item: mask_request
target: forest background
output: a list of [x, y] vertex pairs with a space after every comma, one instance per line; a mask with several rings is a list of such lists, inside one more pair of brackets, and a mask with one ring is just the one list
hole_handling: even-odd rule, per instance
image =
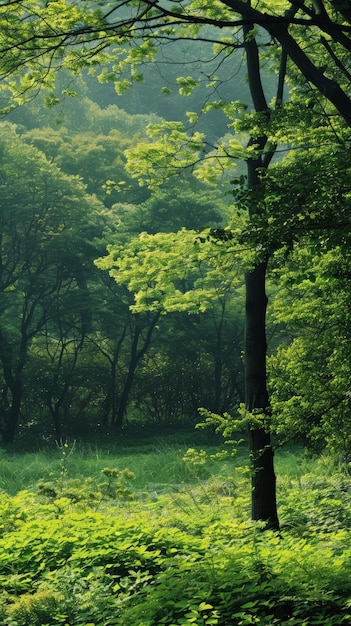
[[[350, 602], [347, 572], [350, 567], [350, 393], [349, 322], [350, 230], [349, 139], [350, 115], [350, 10], [345, 2], [260, 2], [255, 6], [237, 1], [181, 4], [127, 3], [120, 5], [6, 2], [0, 5], [1, 95], [3, 114], [0, 143], [1, 285], [0, 332], [1, 387], [0, 426], [4, 444], [58, 444], [60, 470], [33, 488], [28, 470], [27, 490], [13, 496], [1, 493], [1, 615], [8, 626], [55, 624], [223, 624], [348, 624]], [[139, 481], [139, 489], [126, 487], [136, 473], [110, 465], [103, 468], [104, 483], [92, 476], [67, 479], [75, 439], [125, 441], [124, 434], [186, 428], [198, 421], [199, 417], [237, 449], [232, 432], [248, 430], [251, 468], [235, 465], [231, 456], [190, 449], [178, 462], [180, 468], [169, 486]], [[277, 443], [300, 442], [311, 452], [326, 451], [313, 474], [302, 475], [306, 460], [296, 453], [298, 467], [285, 479], [280, 467], [279, 507], [282, 531], [261, 533], [261, 529], [279, 530], [271, 438]], [[232, 475], [216, 480], [216, 462], [229, 457]], [[252, 519], [263, 521], [255, 525], [247, 521], [250, 498]], [[4, 452], [2, 467], [12, 457]]]
[[[232, 49], [224, 36], [218, 44], [197, 35], [175, 38], [171, 61], [164, 50], [160, 59], [148, 45], [120, 62], [119, 71], [129, 72], [129, 81], [105, 67], [94, 49], [100, 85], [85, 71], [73, 77], [62, 69], [53, 90], [44, 82], [44, 94], [22, 106], [39, 76], [26, 70], [18, 83], [5, 83], [2, 142], [1, 355], [2, 370], [1, 431], [4, 442], [12, 442], [17, 435], [61, 439], [98, 430], [105, 432], [133, 423], [178, 425], [196, 421], [199, 406], [217, 414], [234, 413], [245, 401], [243, 362], [244, 340], [244, 273], [268, 259], [269, 318], [267, 327], [270, 405], [269, 429], [284, 440], [298, 436], [315, 447], [326, 445], [349, 458], [348, 259], [348, 125], [329, 108], [328, 101], [284, 59], [285, 71], [263, 32], [253, 31], [247, 36], [261, 56], [259, 80], [270, 121], [257, 107], [249, 69], [242, 60], [253, 58], [246, 42], [237, 35]], [[348, 81], [347, 63], [325, 44], [318, 50], [312, 36], [311, 47], [341, 86]], [[253, 162], [260, 173], [260, 192], [251, 187], [246, 166]], [[263, 179], [265, 155], [274, 162]], [[196, 59], [193, 53], [194, 38], [199, 38]], [[179, 74], [185, 67], [197, 77]], [[135, 67], [142, 62], [143, 74]], [[265, 148], [259, 145], [264, 134]]]

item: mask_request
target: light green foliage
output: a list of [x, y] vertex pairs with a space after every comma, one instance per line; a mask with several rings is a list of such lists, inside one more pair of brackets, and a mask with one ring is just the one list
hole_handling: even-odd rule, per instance
[[176, 79], [179, 86], [179, 93], [182, 95], [188, 96], [192, 94], [193, 90], [198, 86], [198, 80], [197, 80], [190, 76], [186, 76], [188, 77], [179, 77]]
[[203, 148], [204, 134], [196, 131], [190, 136], [182, 122], [164, 122], [160, 124], [150, 124], [147, 129], [148, 136], [152, 141], [139, 143], [134, 147], [126, 150], [127, 162], [127, 170], [133, 177], [138, 178], [140, 185], [146, 184], [152, 188], [156, 187], [185, 168], [189, 167], [199, 160], [201, 151]]
[[[282, 524], [281, 533], [261, 532], [260, 524], [248, 523], [249, 481], [232, 468], [235, 481], [235, 492], [224, 491], [224, 485], [213, 479], [177, 485], [177, 491], [165, 482], [158, 489], [134, 493], [137, 500], [121, 505], [110, 499], [101, 502], [97, 511], [95, 499], [90, 502], [60, 498], [55, 501], [42, 494], [23, 491], [12, 497], [1, 493], [0, 580], [1, 585], [0, 612], [2, 621], [9, 626], [79, 625], [110, 626], [158, 626], [250, 624], [308, 626], [338, 626], [350, 620], [349, 579], [351, 572], [350, 525], [351, 516], [350, 479], [341, 473], [333, 472], [330, 457], [313, 464], [297, 455], [288, 475], [282, 471], [278, 491]], [[103, 468], [104, 476], [114, 479], [131, 473], [111, 466]], [[205, 447], [197, 455], [194, 447], [189, 455], [192, 459], [204, 458]], [[67, 461], [68, 472], [78, 451], [74, 449]]]
[[43, 624], [49, 624], [53, 620], [57, 623], [64, 623], [59, 619], [60, 611], [59, 609], [64, 599], [63, 595], [50, 590], [43, 590], [30, 594], [22, 594], [19, 599], [12, 604], [7, 612], [8, 626], [43, 626]]
[[198, 233], [183, 229], [177, 233], [158, 233], [154, 235], [143, 233], [137, 238], [133, 239], [127, 247], [109, 246], [109, 255], [96, 261], [97, 266], [101, 269], [109, 270], [110, 274], [118, 283], [126, 285], [129, 291], [134, 294], [135, 303], [130, 307], [133, 312], [156, 311], [166, 312], [181, 311], [192, 313], [205, 311], [213, 300], [221, 300], [230, 289], [240, 285], [241, 281], [238, 274], [240, 264], [237, 251], [230, 241], [228, 246], [219, 242], [218, 245], [205, 237], [200, 241]]
[[[227, 133], [217, 141], [215, 146], [210, 149], [207, 144], [205, 134], [192, 130], [188, 130], [182, 122], [164, 122], [148, 125], [148, 134], [151, 140], [147, 143], [140, 142], [132, 148], [126, 150], [127, 164], [127, 170], [133, 177], [138, 178], [140, 184], [155, 189], [166, 180], [175, 176], [179, 176], [182, 170], [192, 169], [194, 174], [197, 179], [213, 186], [228, 184], [238, 163], [258, 155], [256, 144], [247, 145], [248, 136], [247, 127], [238, 130], [234, 135]], [[204, 105], [204, 113], [219, 108], [232, 120], [244, 107], [243, 103], [236, 102], [232, 103], [212, 102]], [[190, 112], [186, 114], [191, 124], [197, 124], [198, 114]]]

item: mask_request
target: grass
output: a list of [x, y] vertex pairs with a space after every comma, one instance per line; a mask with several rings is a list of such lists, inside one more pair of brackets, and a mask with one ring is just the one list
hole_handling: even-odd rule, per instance
[[[144, 490], [157, 485], [172, 485], [196, 482], [200, 477], [203, 481], [213, 475], [228, 475], [231, 471], [231, 463], [227, 461], [213, 460], [205, 467], [194, 471], [190, 464], [183, 461], [188, 445], [171, 444], [161, 439], [152, 445], [136, 446], [134, 450], [129, 447], [117, 446], [111, 449], [107, 448], [98, 449], [87, 445], [70, 444], [66, 447], [58, 447], [50, 449], [44, 449], [38, 452], [12, 453], [4, 451], [0, 452], [0, 488], [11, 495], [15, 495], [20, 490], [34, 488], [39, 480], [47, 481], [57, 479], [64, 470], [68, 478], [84, 480], [88, 478], [95, 479], [100, 477], [102, 469], [107, 467], [120, 469], [129, 468], [135, 475], [134, 488]], [[217, 447], [206, 445], [205, 449], [208, 454], [214, 454], [218, 451]], [[243, 462], [245, 455], [243, 448], [236, 462]]]
[[[34, 489], [38, 481], [47, 481], [58, 480], [63, 471], [67, 478], [83, 481], [87, 479], [98, 480], [101, 476], [101, 471], [105, 468], [129, 469], [136, 475], [133, 484], [135, 490], [150, 490], [182, 484], [192, 484], [210, 479], [225, 480], [232, 475], [235, 467], [247, 466], [248, 460], [248, 451], [245, 443], [240, 445], [237, 456], [233, 459], [212, 459], [202, 466], [195, 467], [190, 463], [184, 462], [183, 458], [190, 446], [205, 450], [208, 456], [214, 455], [223, 447], [220, 443], [213, 445], [206, 439], [197, 447], [193, 436], [186, 441], [172, 437], [170, 442], [166, 439], [147, 440], [143, 443], [139, 441], [133, 446], [131, 442], [120, 444], [107, 444], [98, 447], [92, 443], [80, 443], [72, 442], [63, 446], [47, 447], [35, 452], [15, 452], [0, 450], [0, 488], [11, 496], [25, 489]], [[290, 482], [310, 472], [316, 463], [305, 456], [301, 447], [278, 449], [275, 457], [276, 471], [278, 478], [278, 489], [285, 489]]]

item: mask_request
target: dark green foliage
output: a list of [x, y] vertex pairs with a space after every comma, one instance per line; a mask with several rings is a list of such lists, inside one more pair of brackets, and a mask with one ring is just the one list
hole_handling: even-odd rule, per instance
[[[228, 357], [215, 354], [231, 351], [232, 333], [222, 341], [223, 350], [218, 350], [218, 339], [202, 325], [202, 352], [200, 362], [191, 355], [186, 358], [191, 367], [204, 367], [204, 374], [197, 372], [195, 397], [191, 386], [173, 385], [170, 392], [175, 398], [180, 392], [180, 402], [169, 411], [169, 392], [162, 385], [157, 391], [162, 414], [151, 407], [153, 399], [144, 389], [153, 389], [153, 380], [143, 374], [152, 372], [146, 357], [152, 337], [157, 363], [167, 364], [169, 339], [158, 341], [159, 325], [158, 316], [132, 315], [129, 309], [133, 299], [123, 286], [111, 284], [108, 276], [94, 268], [93, 259], [104, 253], [107, 244], [114, 241], [124, 245], [142, 230], [171, 232], [183, 226], [200, 228], [204, 225], [220, 223], [227, 210], [226, 202], [218, 202], [218, 192], [184, 174], [180, 191], [175, 183], [165, 185], [151, 196], [148, 190], [141, 190], [125, 171], [124, 149], [145, 135], [145, 127], [154, 117], [131, 116], [114, 106], [104, 110], [84, 97], [79, 103], [80, 125], [75, 125], [74, 110], [68, 107], [65, 127], [53, 129], [45, 117], [46, 127], [26, 130], [4, 123], [1, 156], [2, 177], [0, 221], [2, 225], [0, 283], [2, 302], [0, 313], [0, 396], [0, 430], [4, 441], [11, 443], [18, 434], [59, 440], [98, 428], [121, 427], [126, 416], [148, 422], [152, 418], [166, 422], [173, 421], [175, 413], [183, 421], [194, 419], [198, 402], [206, 404], [205, 393], [210, 398], [226, 395], [231, 406], [237, 394], [235, 377], [241, 349], [238, 344], [233, 374], [228, 367]], [[191, 343], [199, 343], [199, 334], [194, 325], [189, 326], [188, 315], [176, 322], [185, 329], [176, 337], [178, 354], [180, 340], [186, 354]], [[219, 312], [203, 315], [205, 321], [218, 327], [222, 325]], [[172, 378], [168, 368], [162, 365], [162, 376]], [[230, 313], [228, 328], [234, 324]], [[172, 323], [163, 336], [172, 332]]]

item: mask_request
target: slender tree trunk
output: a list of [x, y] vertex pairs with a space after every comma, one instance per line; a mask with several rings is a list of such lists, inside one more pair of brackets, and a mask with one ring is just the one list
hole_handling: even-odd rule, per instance
[[[251, 413], [257, 409], [268, 417], [269, 409], [269, 398], [267, 388], [266, 358], [267, 354], [266, 327], [266, 310], [267, 306], [266, 283], [266, 276], [268, 253], [267, 258], [257, 262], [254, 268], [246, 273], [245, 362], [245, 408]], [[275, 530], [279, 529], [276, 498], [276, 478], [274, 470], [274, 457], [268, 424], [264, 423], [258, 427], [253, 424], [249, 431], [249, 440], [252, 469], [252, 519], [266, 522], [266, 527]], [[255, 111], [265, 113], [268, 119], [270, 114], [261, 79], [259, 52], [256, 41], [252, 36], [252, 27], [248, 25], [243, 28], [250, 91]], [[260, 170], [268, 167], [275, 150], [273, 145], [270, 151], [247, 161], [247, 186], [249, 191], [253, 192], [260, 189]], [[281, 63], [277, 94], [277, 101], [281, 102], [285, 70], [285, 54]], [[259, 215], [259, 194], [252, 193], [251, 205], [249, 211], [251, 219]], [[267, 147], [267, 136], [252, 137], [249, 143], [257, 145], [262, 151]]]
[[214, 378], [214, 404], [213, 411], [216, 413], [221, 412], [222, 381], [223, 361], [221, 355], [217, 354], [215, 357]]
[[117, 386], [117, 361], [114, 355], [110, 362], [110, 367], [109, 378], [102, 410], [102, 425], [107, 426], [109, 422], [109, 418], [111, 415], [111, 422], [114, 423], [116, 419], [117, 413], [117, 403], [118, 399]]
[[[269, 399], [267, 390], [266, 359], [267, 344], [266, 339], [266, 314], [267, 300], [265, 285], [267, 262], [263, 261], [252, 270], [246, 273], [246, 318], [245, 341], [245, 402], [247, 410], [252, 412], [256, 409], [261, 410], [263, 415], [269, 412]], [[279, 530], [276, 500], [276, 480], [273, 461], [274, 457], [269, 431], [265, 430], [263, 423], [262, 427], [249, 429], [249, 438], [252, 467], [252, 519], [266, 522], [268, 528]]]
[[0, 354], [6, 388], [5, 396], [9, 395], [9, 399], [3, 399], [2, 403], [3, 416], [1, 416], [1, 432], [4, 443], [12, 443], [14, 442], [20, 416], [22, 399], [22, 372], [24, 367], [26, 354], [26, 338], [22, 338], [20, 350], [20, 357], [19, 362], [15, 368], [13, 365], [13, 352], [12, 347], [0, 329]]
[[11, 396], [11, 403], [7, 412], [3, 423], [2, 432], [3, 442], [11, 444], [14, 443], [21, 411], [22, 393], [22, 385], [20, 380], [14, 380], [10, 390]]
[[152, 319], [149, 325], [142, 347], [138, 349], [139, 340], [141, 336], [141, 329], [137, 325], [132, 342], [130, 361], [127, 375], [123, 389], [120, 398], [119, 405], [114, 425], [115, 425], [117, 429], [121, 429], [126, 412], [129, 398], [132, 388], [137, 367], [142, 358], [145, 354], [150, 344], [153, 332], [160, 316], [160, 312], [157, 312]]
[[132, 341], [130, 361], [129, 362], [129, 366], [122, 393], [121, 392], [116, 418], [114, 424], [117, 429], [121, 429], [123, 424], [123, 420], [127, 409], [128, 402], [134, 379], [136, 369], [139, 361], [137, 348], [141, 330], [137, 327]]

